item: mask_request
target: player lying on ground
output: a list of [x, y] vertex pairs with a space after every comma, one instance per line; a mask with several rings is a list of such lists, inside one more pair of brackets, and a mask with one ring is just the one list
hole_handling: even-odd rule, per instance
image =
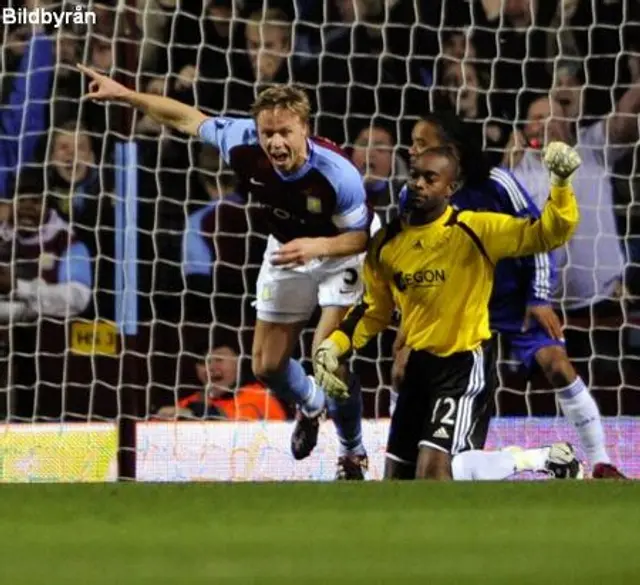
[[[453, 478], [452, 457], [470, 449], [483, 449], [489, 424], [495, 381], [494, 345], [489, 326], [488, 305], [493, 285], [495, 265], [502, 258], [523, 256], [550, 251], [568, 241], [578, 222], [579, 212], [569, 179], [581, 163], [577, 153], [564, 143], [552, 143], [545, 154], [545, 163], [552, 174], [554, 186], [540, 219], [516, 218], [502, 214], [454, 210], [449, 201], [460, 185], [461, 170], [454, 150], [446, 148], [425, 151], [414, 161], [408, 202], [411, 212], [380, 230], [369, 246], [364, 267], [365, 294], [360, 304], [351, 309], [339, 327], [319, 347], [313, 358], [316, 380], [331, 394], [345, 394], [348, 388], [337, 372], [341, 362], [351, 350], [360, 348], [390, 324], [396, 305], [402, 314], [401, 329], [411, 350], [390, 429], [385, 470], [385, 478], [418, 478], [449, 479]], [[561, 475], [577, 476], [579, 466], [572, 449], [565, 445]], [[477, 452], [476, 456], [487, 460], [496, 454]], [[514, 456], [509, 452], [497, 452], [505, 456]]]
[[80, 65], [79, 69], [92, 79], [87, 99], [117, 101], [140, 109], [162, 124], [200, 139], [218, 148], [239, 179], [239, 191], [263, 208], [270, 233], [257, 284], [257, 319], [252, 348], [253, 373], [281, 398], [298, 405], [298, 416], [292, 439], [292, 450], [295, 458], [301, 458], [317, 440], [319, 416], [325, 409], [325, 393], [292, 357], [301, 331], [318, 303], [323, 309], [314, 337], [314, 348], [338, 325], [350, 306], [359, 298], [361, 289], [359, 274], [371, 220], [361, 176], [347, 158], [329, 141], [309, 136], [310, 105], [306, 93], [293, 87], [278, 84], [260, 93], [253, 106], [253, 118], [208, 117], [196, 109], [169, 98], [132, 91], [103, 75]]
[[[507, 340], [511, 353], [530, 373], [535, 366], [539, 366], [557, 393], [562, 412], [575, 428], [588, 459], [593, 466], [593, 478], [621, 478], [625, 477], [612, 465], [606, 448], [605, 435], [598, 406], [582, 379], [577, 374], [569, 359], [565, 348], [561, 324], [550, 303], [550, 298], [557, 275], [552, 257], [547, 254], [539, 254], [527, 258], [502, 260], [496, 265], [495, 282], [489, 308], [491, 329]], [[468, 136], [464, 123], [452, 113], [433, 113], [417, 123], [413, 130], [410, 155], [414, 161], [423, 150], [448, 144], [454, 147], [459, 156], [464, 184], [452, 197], [452, 204], [461, 209], [494, 211], [520, 217], [539, 218], [540, 212], [526, 191], [513, 177], [510, 172], [497, 167], [490, 169], [482, 150]], [[402, 335], [397, 335], [393, 373], [394, 387], [399, 388], [410, 349], [402, 349], [403, 341]], [[408, 213], [406, 187], [400, 194], [400, 213]]]

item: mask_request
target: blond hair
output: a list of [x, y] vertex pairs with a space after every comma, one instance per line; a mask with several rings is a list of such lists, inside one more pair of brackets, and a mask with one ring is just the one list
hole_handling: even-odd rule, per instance
[[267, 110], [280, 109], [285, 109], [299, 116], [303, 123], [308, 123], [311, 115], [311, 106], [306, 92], [301, 88], [292, 85], [276, 84], [265, 89], [259, 93], [251, 108], [251, 113], [256, 119], [260, 112]]

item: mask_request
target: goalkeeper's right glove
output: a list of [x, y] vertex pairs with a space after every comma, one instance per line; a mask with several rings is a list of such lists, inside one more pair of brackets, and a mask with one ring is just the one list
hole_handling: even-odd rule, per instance
[[328, 396], [333, 398], [344, 399], [349, 396], [347, 384], [335, 374], [340, 366], [340, 350], [336, 344], [328, 338], [320, 344], [313, 357], [313, 364], [315, 379], [318, 384], [324, 389]]
[[576, 150], [567, 144], [557, 141], [550, 143], [543, 153], [543, 161], [550, 173], [550, 180], [552, 185], [559, 187], [566, 186], [570, 184], [572, 176], [580, 166], [582, 162], [580, 157]]

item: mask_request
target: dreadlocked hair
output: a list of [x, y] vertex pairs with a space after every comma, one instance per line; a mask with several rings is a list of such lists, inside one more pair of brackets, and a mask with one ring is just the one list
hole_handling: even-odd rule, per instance
[[489, 178], [491, 165], [481, 146], [474, 137], [474, 132], [470, 131], [469, 126], [452, 111], [445, 110], [426, 114], [421, 120], [433, 125], [436, 129], [439, 139], [443, 144], [453, 146], [458, 153], [460, 168], [463, 180], [468, 186], [480, 185]]

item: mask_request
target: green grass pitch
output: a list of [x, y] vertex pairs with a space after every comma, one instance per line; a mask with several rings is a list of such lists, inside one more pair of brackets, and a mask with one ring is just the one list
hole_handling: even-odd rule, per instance
[[0, 487], [0, 582], [9, 585], [81, 585], [319, 584], [470, 584], [507, 585], [631, 584], [640, 582], [640, 483], [558, 482], [529, 483], [439, 484], [427, 483], [112, 485], [25, 485]]

